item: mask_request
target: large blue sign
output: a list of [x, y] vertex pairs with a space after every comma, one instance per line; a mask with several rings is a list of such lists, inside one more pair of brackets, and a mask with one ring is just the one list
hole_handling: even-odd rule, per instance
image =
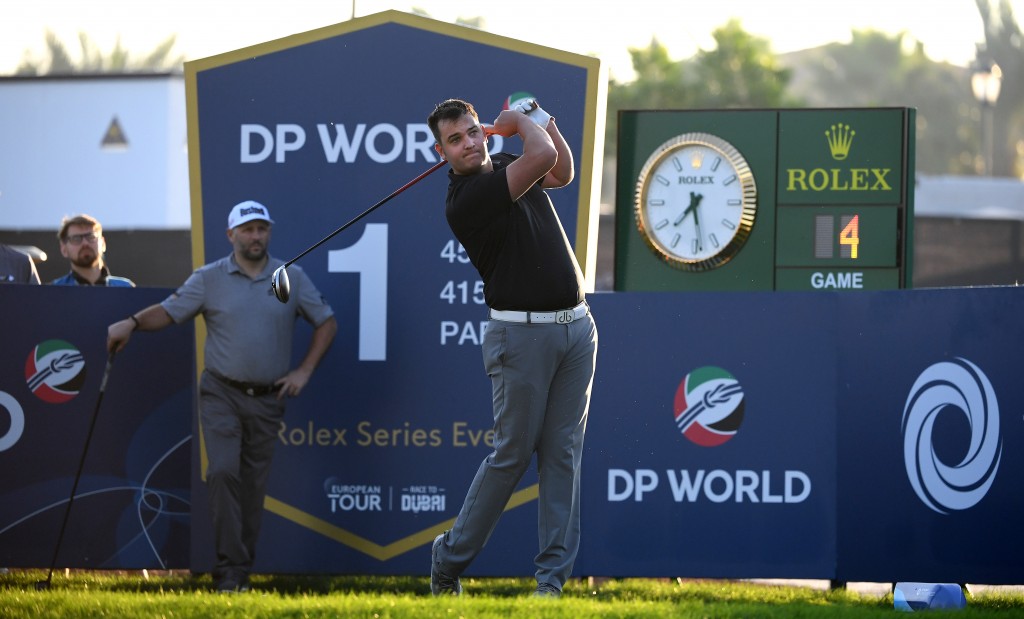
[[[1024, 504], [1015, 475], [1024, 467], [1024, 390], [1017, 375], [1024, 362], [1021, 290], [1008, 287], [867, 292], [615, 293], [589, 296], [602, 333], [583, 466], [583, 539], [575, 575], [820, 578], [852, 581], [1021, 583]], [[325, 372], [291, 406], [279, 435], [278, 462], [259, 553], [259, 571], [424, 574], [430, 533], [449, 525], [479, 460], [489, 450], [489, 393], [477, 347], [468, 343], [451, 355], [413, 354], [392, 377], [368, 385]], [[101, 568], [180, 568], [210, 560], [204, 486], [187, 487], [194, 367], [190, 324], [138, 335], [114, 361], [58, 565]], [[107, 324], [167, 295], [167, 290], [0, 286], [4, 346], [0, 351], [0, 562], [8, 566], [46, 567], [50, 560], [102, 379]], [[530, 575], [536, 516], [536, 475], [531, 470], [470, 575]], [[322, 419], [294, 411], [307, 399], [323, 409]], [[418, 402], [404, 411], [390, 408], [405, 397]]]
[[1017, 525], [1024, 513], [1016, 475], [1022, 469], [1024, 387], [1016, 374], [1024, 361], [1021, 290], [1013, 287], [852, 293], [615, 294], [590, 296], [602, 335], [584, 465], [584, 535], [579, 574], [649, 576], [831, 578], [847, 581], [904, 581], [1015, 583], [1024, 578], [1024, 536]]
[[[478, 348], [485, 322], [482, 281], [447, 226], [444, 213], [447, 165], [299, 262], [336, 310], [341, 332], [302, 397], [290, 402], [276, 453], [256, 570], [420, 573], [428, 544], [456, 514], [475, 469], [491, 443], [490, 389]], [[197, 265], [223, 256], [231, 250], [223, 235], [230, 206], [248, 198], [267, 204], [275, 222], [270, 252], [284, 260], [296, 255], [439, 161], [426, 119], [437, 103], [454, 96], [474, 102], [483, 122], [491, 122], [508, 102], [529, 93], [553, 114], [575, 157], [577, 181], [550, 194], [584, 267], [596, 257], [596, 163], [601, 158], [598, 99], [603, 89], [597, 60], [397, 12], [387, 12], [186, 65], [194, 235]], [[514, 553], [514, 560], [493, 553], [477, 562], [480, 571], [529, 571], [530, 553]], [[205, 570], [211, 560], [209, 543], [194, 542], [193, 568]], [[536, 496], [536, 476], [525, 479], [515, 499], [524, 504]], [[491, 136], [491, 150], [519, 151], [519, 140]], [[529, 531], [533, 517], [512, 509], [506, 520], [523, 519], [521, 530]], [[309, 338], [296, 340], [296, 363]]]

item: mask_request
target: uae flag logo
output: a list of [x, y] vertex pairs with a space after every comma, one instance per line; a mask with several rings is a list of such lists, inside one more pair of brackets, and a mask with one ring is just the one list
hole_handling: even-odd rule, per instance
[[718, 446], [730, 440], [737, 432], [743, 420], [744, 406], [744, 396], [742, 388], [736, 379], [726, 370], [711, 365], [694, 370], [685, 376], [677, 390], [674, 403], [674, 416], [677, 427], [686, 438], [698, 445], [708, 447]]
[[62, 403], [70, 400], [78, 394], [86, 377], [84, 357], [81, 352], [68, 342], [54, 339], [45, 341], [37, 345], [29, 355], [25, 365], [25, 376], [28, 387], [40, 399], [49, 403]]
[[517, 91], [508, 96], [504, 102], [502, 109], [505, 110], [512, 109], [517, 104], [534, 98], [533, 95], [525, 91]]

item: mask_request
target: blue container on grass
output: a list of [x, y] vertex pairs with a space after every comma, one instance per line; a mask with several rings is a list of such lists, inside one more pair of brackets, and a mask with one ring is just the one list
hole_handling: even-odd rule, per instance
[[898, 582], [893, 591], [895, 609], [913, 612], [922, 610], [939, 609], [960, 609], [966, 607], [966, 599], [960, 584], [952, 583]]

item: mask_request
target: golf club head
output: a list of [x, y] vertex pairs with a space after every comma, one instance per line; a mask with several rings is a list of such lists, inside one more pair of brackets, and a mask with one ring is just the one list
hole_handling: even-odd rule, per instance
[[46, 580], [42, 580], [35, 583], [35, 590], [46, 590], [50, 588], [50, 581]]
[[275, 270], [272, 276], [271, 285], [276, 298], [283, 303], [287, 303], [290, 297], [290, 283], [286, 267], [283, 265]]

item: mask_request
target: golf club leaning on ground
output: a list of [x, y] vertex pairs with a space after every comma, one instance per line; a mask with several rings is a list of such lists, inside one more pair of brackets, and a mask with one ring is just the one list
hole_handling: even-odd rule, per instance
[[278, 300], [285, 304], [290, 298], [290, 284], [287, 272], [287, 267], [352, 225], [370, 213], [441, 167], [448, 162], [443, 159], [424, 172], [370, 207], [351, 220], [340, 227], [275, 270], [272, 276], [271, 283], [273, 291]]
[[73, 504], [93, 433], [114, 358], [115, 352], [111, 351], [108, 355], [92, 417], [73, 484], [65, 511], [61, 528], [59, 533], [46, 579], [36, 582], [36, 589], [44, 590], [49, 588], [52, 580], [52, 576], [69, 518], [71, 508]]

